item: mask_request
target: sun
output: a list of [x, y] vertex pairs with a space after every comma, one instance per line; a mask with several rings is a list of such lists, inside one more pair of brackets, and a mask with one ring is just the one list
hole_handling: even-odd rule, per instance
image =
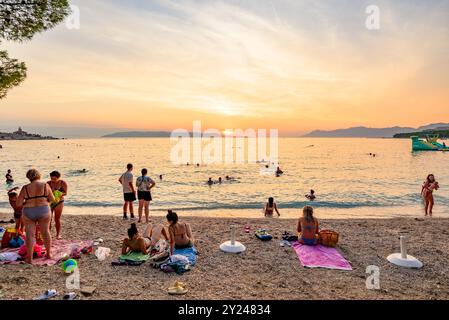
[[234, 131], [230, 129], [224, 129], [226, 130], [222, 130], [222, 134], [225, 136], [232, 136], [234, 135]]

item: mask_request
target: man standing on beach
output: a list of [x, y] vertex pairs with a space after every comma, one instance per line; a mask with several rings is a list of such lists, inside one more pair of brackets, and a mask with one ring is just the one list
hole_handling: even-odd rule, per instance
[[127, 167], [127, 171], [119, 178], [119, 182], [122, 184], [124, 197], [123, 215], [123, 219], [126, 220], [128, 219], [127, 214], [128, 206], [130, 213], [131, 219], [134, 219], [134, 212], [133, 203], [136, 199], [136, 192], [133, 183], [133, 173], [132, 175], [133, 165], [128, 163]]

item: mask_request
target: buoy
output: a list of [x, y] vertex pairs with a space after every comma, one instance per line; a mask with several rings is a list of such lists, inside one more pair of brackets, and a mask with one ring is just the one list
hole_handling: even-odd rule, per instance
[[241, 243], [237, 241], [235, 241], [235, 225], [231, 225], [231, 240], [225, 242], [220, 245], [220, 249], [224, 252], [229, 253], [240, 253], [246, 250], [246, 247]]
[[388, 256], [387, 259], [390, 262], [396, 265], [407, 268], [411, 268], [418, 269], [422, 268], [423, 264], [423, 263], [419, 261], [419, 260], [412, 256], [407, 254], [406, 240], [406, 236], [401, 234], [400, 239], [400, 244], [401, 252], [399, 253], [394, 253]]

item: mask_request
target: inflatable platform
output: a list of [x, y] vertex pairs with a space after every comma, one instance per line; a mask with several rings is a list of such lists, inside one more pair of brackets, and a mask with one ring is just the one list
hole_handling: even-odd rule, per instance
[[449, 151], [449, 147], [446, 146], [445, 143], [442, 144], [438, 142], [439, 135], [427, 135], [425, 139], [421, 139], [417, 136], [413, 136], [411, 137], [412, 141], [412, 150], [415, 151]]

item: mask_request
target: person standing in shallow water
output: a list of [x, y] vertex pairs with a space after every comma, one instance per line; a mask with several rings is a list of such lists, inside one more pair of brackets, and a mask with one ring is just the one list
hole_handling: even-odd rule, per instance
[[123, 219], [126, 220], [128, 219], [127, 212], [129, 207], [131, 219], [134, 219], [134, 210], [133, 203], [136, 199], [136, 193], [133, 182], [133, 173], [132, 175], [133, 168], [133, 164], [127, 164], [127, 171], [123, 174], [121, 176], [118, 181], [122, 184], [124, 198], [123, 213]]
[[14, 180], [10, 169], [8, 169], [6, 175], [5, 174], [6, 182], [7, 184], [11, 184], [14, 183]]
[[439, 189], [439, 185], [435, 178], [433, 174], [429, 174], [423, 184], [421, 194], [423, 198], [425, 207], [425, 216], [432, 216], [434, 203], [433, 191]]

